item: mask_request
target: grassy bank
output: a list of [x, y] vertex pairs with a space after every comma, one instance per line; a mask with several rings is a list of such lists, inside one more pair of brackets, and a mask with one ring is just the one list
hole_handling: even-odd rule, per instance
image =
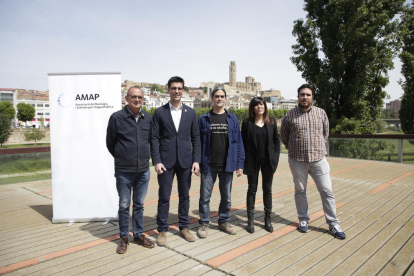
[[50, 158], [40, 158], [42, 159], [31, 160], [23, 159], [19, 160], [2, 162], [0, 166], [0, 173], [1, 175], [8, 174], [25, 173], [29, 173], [39, 171], [50, 170], [51, 168], [51, 162]]
[[11, 184], [19, 183], [36, 181], [43, 180], [47, 180], [51, 179], [51, 173], [46, 173], [42, 174], [38, 174], [21, 176], [17, 176], [5, 178], [0, 178], [0, 185]]
[[50, 143], [37, 143], [36, 145], [33, 143], [29, 143], [31, 144], [16, 144], [8, 145], [4, 145], [0, 148], [15, 148], [32, 147], [45, 147], [50, 146]]

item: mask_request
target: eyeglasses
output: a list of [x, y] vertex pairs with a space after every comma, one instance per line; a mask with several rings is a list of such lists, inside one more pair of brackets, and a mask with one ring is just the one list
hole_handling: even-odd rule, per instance
[[134, 99], [138, 99], [142, 100], [144, 98], [141, 96], [131, 95], [133, 96], [129, 96], [131, 99], [136, 100]]

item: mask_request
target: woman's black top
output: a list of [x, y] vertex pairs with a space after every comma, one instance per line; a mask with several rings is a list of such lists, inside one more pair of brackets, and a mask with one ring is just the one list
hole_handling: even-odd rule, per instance
[[255, 124], [256, 131], [255, 129], [256, 134], [257, 148], [257, 159], [269, 159], [269, 157], [268, 150], [266, 150], [268, 147], [268, 135], [267, 130], [264, 126], [260, 127], [256, 125]]

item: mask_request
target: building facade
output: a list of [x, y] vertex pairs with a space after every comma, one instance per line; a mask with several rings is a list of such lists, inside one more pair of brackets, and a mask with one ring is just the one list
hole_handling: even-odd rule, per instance
[[397, 100], [392, 101], [388, 103], [386, 103], [386, 110], [388, 110], [389, 114], [394, 114], [398, 115], [401, 108], [401, 100], [397, 99]]

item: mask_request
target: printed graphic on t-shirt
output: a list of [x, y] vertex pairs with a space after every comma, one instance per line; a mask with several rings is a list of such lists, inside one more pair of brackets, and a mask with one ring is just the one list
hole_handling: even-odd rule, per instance
[[228, 132], [228, 125], [226, 122], [225, 124], [221, 123], [216, 123], [218, 124], [211, 124], [211, 133], [214, 134], [227, 134]]

